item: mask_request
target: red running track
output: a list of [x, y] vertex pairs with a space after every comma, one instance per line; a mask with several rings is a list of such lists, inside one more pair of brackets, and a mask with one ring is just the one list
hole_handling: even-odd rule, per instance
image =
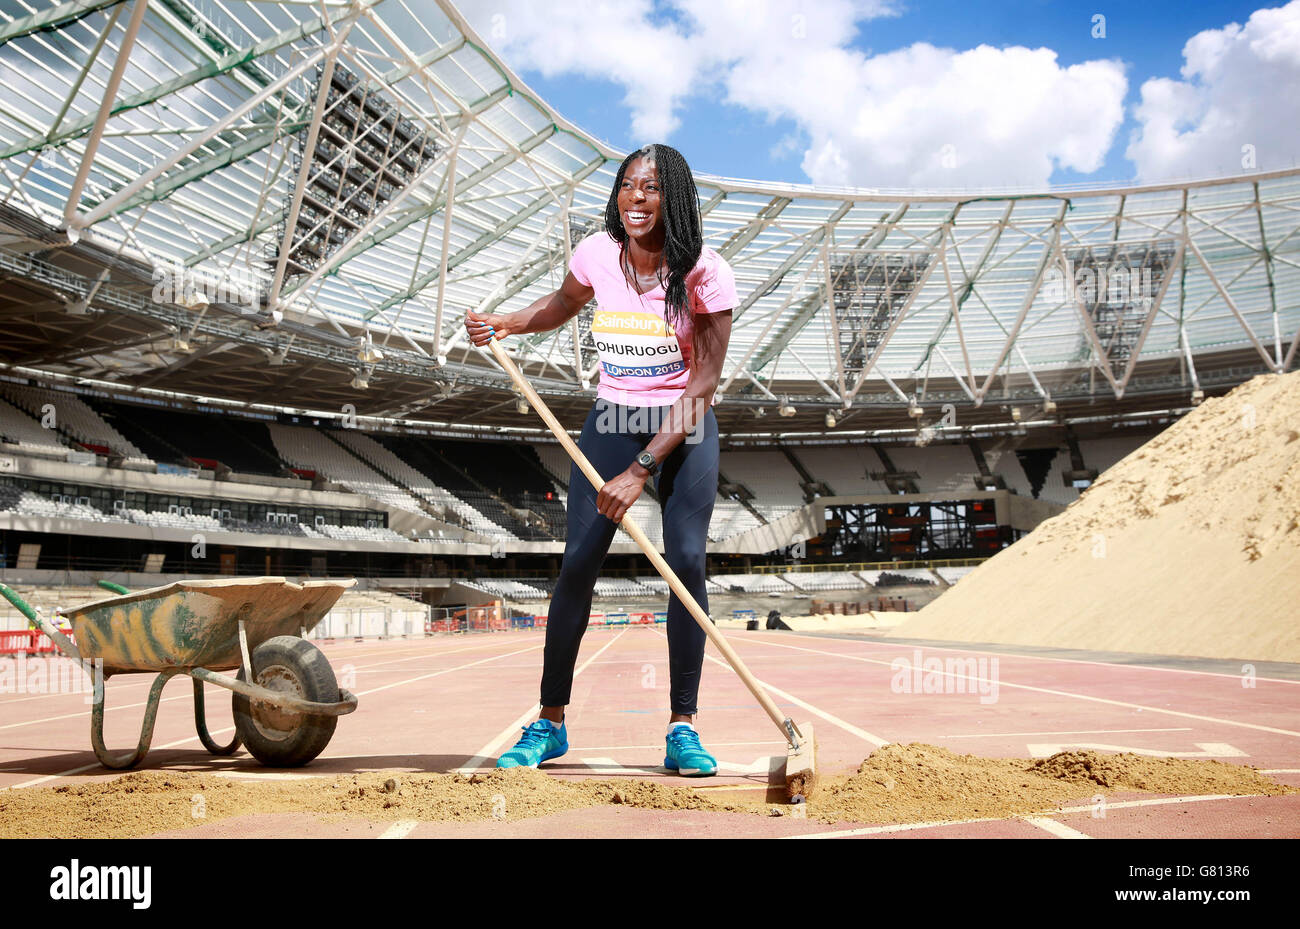
[[[1300, 682], [1262, 678], [1246, 688], [1240, 675], [791, 633], [729, 632], [727, 638], [789, 716], [816, 723], [819, 770], [846, 774], [877, 746], [890, 742], [924, 742], [983, 756], [1046, 755], [1069, 747], [1203, 757], [1257, 766], [1285, 783], [1300, 785]], [[357, 713], [343, 718], [325, 754], [299, 775], [385, 770], [439, 772], [488, 767], [535, 713], [543, 633], [520, 631], [477, 636], [324, 645], [337, 674], [361, 699]], [[842, 823], [832, 827], [798, 818], [600, 808], [520, 821], [459, 824], [319, 821], [303, 813], [237, 817], [175, 832], [184, 836], [563, 836], [1070, 837], [1294, 837], [1300, 834], [1300, 796], [1204, 799], [1135, 795], [1110, 798], [1101, 816], [1086, 794], [1053, 816], [891, 826]], [[681, 778], [662, 769], [668, 679], [666, 639], [656, 628], [593, 629], [584, 640], [569, 713], [570, 753], [542, 768], [561, 778], [629, 776], [704, 789], [775, 797], [785, 742], [743, 686], [710, 647], [697, 720], [705, 745], [720, 759], [721, 773], [705, 781]], [[116, 777], [98, 765], [90, 749], [86, 694], [0, 694], [0, 790]], [[228, 759], [208, 756], [193, 733], [189, 681], [168, 684], [146, 766], [256, 778], [275, 774], [242, 752]], [[106, 737], [111, 748], [124, 751], [136, 740], [150, 675], [109, 680]], [[219, 740], [232, 732], [226, 693], [209, 688], [209, 724]]]

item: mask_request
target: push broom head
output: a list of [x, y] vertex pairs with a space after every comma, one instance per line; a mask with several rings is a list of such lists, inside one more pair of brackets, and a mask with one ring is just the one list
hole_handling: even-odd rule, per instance
[[787, 748], [787, 761], [785, 771], [786, 796], [792, 804], [804, 802], [812, 795], [816, 785], [815, 754], [815, 743], [812, 724], [807, 722], [796, 726], [787, 718], [784, 723], [790, 743]]

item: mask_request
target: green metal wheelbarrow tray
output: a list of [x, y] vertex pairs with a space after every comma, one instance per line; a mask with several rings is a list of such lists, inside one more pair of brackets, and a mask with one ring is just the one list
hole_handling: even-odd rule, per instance
[[[135, 767], [149, 751], [162, 689], [171, 677], [184, 673], [193, 679], [195, 724], [201, 744], [213, 755], [231, 755], [243, 744], [263, 765], [293, 767], [309, 763], [327, 746], [339, 718], [357, 709], [357, 697], [339, 686], [324, 654], [304, 637], [356, 580], [291, 582], [282, 577], [186, 580], [133, 593], [106, 580], [98, 583], [119, 595], [56, 614], [71, 620], [71, 639], [3, 583], [0, 593], [55, 643], [64, 655], [103, 675], [95, 683], [91, 722], [92, 743], [97, 760], [110, 769]], [[105, 681], [114, 674], [157, 672], [149, 694], [139, 741], [134, 753], [114, 757], [104, 745], [103, 728]], [[218, 744], [208, 731], [205, 718], [203, 682], [231, 690], [236, 737], [227, 745]], [[236, 678], [218, 672], [239, 670]]]

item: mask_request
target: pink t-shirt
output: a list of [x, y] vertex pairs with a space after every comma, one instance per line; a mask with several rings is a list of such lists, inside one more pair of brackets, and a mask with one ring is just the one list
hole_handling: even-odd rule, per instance
[[[688, 381], [693, 347], [693, 322], [690, 318], [678, 326], [672, 326], [665, 319], [665, 291], [662, 283], [645, 294], [638, 294], [624, 274], [619, 261], [620, 245], [602, 231], [586, 237], [574, 248], [569, 268], [576, 280], [594, 289], [597, 306], [592, 322], [591, 335], [601, 360], [597, 396], [627, 406], [669, 406], [681, 396]], [[692, 313], [714, 313], [733, 309], [739, 304], [733, 271], [727, 261], [707, 245], [685, 281]]]

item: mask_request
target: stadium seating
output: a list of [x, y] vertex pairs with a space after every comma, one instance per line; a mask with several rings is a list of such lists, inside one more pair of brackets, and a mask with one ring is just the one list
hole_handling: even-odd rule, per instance
[[769, 522], [801, 506], [804, 502], [800, 476], [783, 453], [776, 451], [723, 451], [720, 456], [720, 470], [730, 482], [744, 485], [754, 496], [752, 504]]
[[434, 482], [430, 477], [410, 465], [389, 448], [371, 436], [352, 430], [343, 430], [336, 434], [338, 439], [361, 458], [401, 484], [410, 492], [424, 499], [438, 509], [447, 509], [460, 516], [472, 531], [497, 538], [517, 539], [512, 532], [486, 517], [480, 510], [467, 501]]
[[814, 592], [862, 589], [867, 585], [862, 578], [851, 572], [823, 571], [825, 572], [793, 572], [780, 575], [786, 582], [803, 591]]
[[266, 421], [212, 413], [181, 410], [137, 404], [120, 404], [93, 398], [89, 402], [120, 431], [157, 461], [184, 464], [187, 460], [216, 461], [239, 473], [273, 475], [281, 471], [280, 461], [268, 434]]
[[[461, 515], [468, 523], [472, 531], [503, 540], [518, 540], [523, 535], [530, 535], [529, 529], [506, 513], [497, 501], [493, 500], [463, 474], [441, 457], [434, 440], [419, 436], [397, 435], [375, 435], [370, 438], [421, 476], [423, 484], [437, 489], [439, 501]], [[467, 492], [475, 496], [470, 500]]]
[[870, 449], [860, 445], [849, 445], [844, 447], [815, 447], [798, 449], [798, 455], [805, 468], [815, 480], [825, 483], [835, 495], [889, 494], [889, 489], [884, 483], [870, 478], [868, 474], [885, 470], [878, 456]]
[[411, 496], [317, 430], [307, 427], [267, 423], [271, 438], [281, 458], [299, 468], [318, 472], [360, 494], [364, 494], [388, 506], [427, 516], [427, 511]]
[[55, 452], [66, 455], [67, 447], [60, 441], [58, 432], [41, 426], [40, 422], [3, 400], [0, 400], [0, 438], [26, 449]]
[[737, 588], [746, 593], [794, 593], [794, 588], [777, 574], [726, 574], [711, 576], [710, 580], [727, 590], [732, 590]]
[[56, 419], [56, 428], [80, 443], [104, 448], [121, 455], [127, 462], [151, 466], [155, 463], [142, 451], [104, 420], [78, 396], [66, 391], [57, 391], [9, 384], [1, 387], [0, 391], [12, 404], [40, 419], [44, 405], [53, 405]]
[[926, 447], [906, 446], [887, 448], [887, 455], [899, 471], [918, 473], [916, 484], [918, 492], [925, 493], [952, 491], [969, 491], [975, 488], [975, 477], [980, 473], [977, 464], [969, 447], [963, 444], [953, 445], [931, 445]]
[[950, 585], [954, 584], [967, 574], [974, 570], [974, 566], [960, 566], [958, 567], [938, 567], [933, 570], [943, 581]]

